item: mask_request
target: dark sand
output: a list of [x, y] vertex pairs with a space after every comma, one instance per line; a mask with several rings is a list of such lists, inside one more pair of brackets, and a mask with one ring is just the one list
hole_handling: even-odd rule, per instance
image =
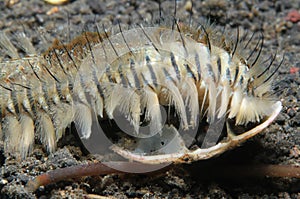
[[[32, 155], [21, 162], [9, 157], [0, 156], [1, 169], [0, 180], [1, 198], [87, 198], [98, 195], [119, 198], [274, 198], [300, 198], [300, 181], [295, 179], [282, 179], [270, 178], [256, 179], [240, 178], [236, 175], [226, 179], [214, 178], [203, 179], [202, 173], [214, 173], [213, 165], [225, 165], [229, 163], [237, 165], [268, 163], [266, 164], [279, 164], [300, 165], [300, 113], [299, 109], [300, 91], [299, 71], [295, 73], [291, 73], [290, 69], [300, 69], [300, 22], [293, 23], [285, 19], [288, 13], [294, 9], [300, 10], [300, 4], [299, 0], [277, 1], [250, 1], [252, 0], [238, 1], [213, 0], [194, 3], [194, 18], [199, 19], [209, 18], [219, 27], [225, 27], [235, 35], [237, 26], [250, 32], [257, 31], [262, 27], [265, 38], [265, 50], [262, 54], [267, 57], [277, 51], [278, 56], [274, 64], [278, 64], [281, 60], [282, 55], [285, 54], [285, 60], [279, 70], [278, 83], [275, 87], [278, 97], [282, 102], [284, 108], [275, 122], [262, 133], [236, 149], [228, 152], [212, 160], [196, 162], [191, 165], [177, 166], [158, 175], [147, 176], [135, 175], [108, 175], [104, 177], [89, 177], [73, 180], [68, 180], [40, 188], [34, 193], [29, 193], [23, 188], [27, 181], [31, 178], [52, 169], [85, 163], [92, 158], [83, 154], [76, 139], [69, 133], [60, 141], [58, 149], [53, 155], [46, 154], [42, 147], [37, 146]], [[124, 24], [140, 21], [141, 17], [149, 20], [153, 12], [158, 13], [158, 4], [152, 1], [108, 1], [102, 2], [94, 0], [76, 0], [63, 6], [58, 6], [58, 12], [50, 15], [46, 14], [53, 6], [38, 0], [20, 1], [8, 9], [1, 0], [0, 4], [0, 29], [19, 32], [23, 31], [32, 38], [34, 44], [40, 52], [47, 47], [40, 40], [40, 35], [43, 31], [48, 43], [55, 37], [65, 41], [81, 32], [85, 22], [91, 25], [94, 21], [99, 22], [116, 23], [118, 18]], [[178, 16], [187, 19], [189, 14], [185, 11], [185, 1], [178, 1]], [[165, 14], [174, 12], [174, 1], [161, 4]], [[68, 24], [66, 10], [69, 14], [69, 26]]]

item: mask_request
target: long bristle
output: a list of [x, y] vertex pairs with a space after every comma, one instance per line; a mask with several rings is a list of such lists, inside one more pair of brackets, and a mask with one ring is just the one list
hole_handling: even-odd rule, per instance
[[4, 49], [4, 51], [11, 59], [15, 59], [20, 58], [17, 50], [5, 33], [1, 32], [0, 33], [0, 47]]

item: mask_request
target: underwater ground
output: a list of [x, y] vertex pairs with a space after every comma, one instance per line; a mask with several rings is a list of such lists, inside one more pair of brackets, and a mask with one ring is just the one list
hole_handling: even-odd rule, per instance
[[[237, 27], [252, 32], [258, 32], [262, 29], [265, 38], [263, 56], [267, 57], [277, 52], [277, 58], [274, 64], [279, 64], [284, 53], [285, 59], [276, 78], [277, 83], [274, 87], [279, 100], [283, 102], [283, 109], [278, 118], [265, 130], [259, 135], [245, 143], [240, 147], [210, 160], [196, 162], [190, 165], [178, 165], [154, 175], [139, 175], [133, 174], [119, 175], [115, 174], [102, 177], [98, 176], [64, 181], [39, 188], [35, 193], [29, 193], [23, 188], [28, 179], [52, 169], [86, 163], [94, 158], [82, 152], [76, 136], [72, 136], [72, 132], [68, 131], [58, 144], [58, 150], [52, 154], [48, 155], [40, 145], [36, 147], [31, 156], [20, 162], [13, 157], [4, 158], [2, 142], [0, 158], [1, 169], [0, 180], [0, 198], [102, 198], [99, 196], [106, 196], [112, 198], [272, 198], [300, 198], [300, 181], [295, 179], [271, 178], [240, 178], [238, 174], [228, 178], [219, 176], [209, 177], [217, 169], [227, 165], [287, 164], [300, 166], [300, 48], [300, 2], [296, 0], [279, 1], [255, 0], [238, 1], [214, 0], [207, 1], [195, 1], [193, 5], [193, 18], [201, 20], [209, 18], [217, 27], [224, 28], [235, 36]], [[85, 23], [89, 25], [95, 22], [99, 23], [104, 22], [116, 24], [117, 20], [125, 24], [151, 19], [153, 13], [158, 13], [158, 6], [157, 1], [135, 1], [115, 0], [111, 1], [81, 0], [74, 0], [64, 5], [55, 7], [40, 0], [29, 0], [27, 1], [18, 1], [14, 4], [8, 6], [1, 0], [0, 5], [0, 30], [14, 32], [25, 32], [31, 39], [39, 52], [48, 47], [41, 43], [39, 38], [45, 36], [46, 43], [51, 44], [51, 37], [65, 41], [79, 34], [84, 28]], [[187, 1], [181, 0], [177, 2], [177, 17], [187, 20], [189, 5]], [[174, 1], [162, 2], [162, 13], [171, 15], [174, 11]], [[288, 17], [289, 12], [295, 10], [295, 18]]]

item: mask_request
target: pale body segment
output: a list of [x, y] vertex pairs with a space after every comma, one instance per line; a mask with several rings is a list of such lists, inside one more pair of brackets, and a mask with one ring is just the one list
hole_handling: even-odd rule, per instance
[[[205, 40], [205, 37], [214, 37], [213, 31], [205, 35], [201, 28], [197, 29], [197, 34], [190, 36], [192, 33], [179, 29], [172, 29], [156, 27], [138, 27], [103, 38], [99, 34], [99, 42], [89, 40], [89, 36], [84, 37], [86, 41], [81, 47], [65, 48], [52, 48], [42, 56], [33, 57], [2, 63], [0, 69], [1, 76], [0, 87], [2, 130], [2, 136], [5, 142], [5, 151], [9, 153], [19, 153], [24, 157], [31, 151], [35, 135], [39, 137], [41, 141], [50, 152], [55, 150], [57, 140], [61, 138], [66, 127], [74, 121], [81, 138], [88, 139], [93, 132], [91, 130], [93, 114], [101, 118], [114, 119], [115, 110], [121, 112], [133, 126], [135, 135], [140, 134], [140, 126], [141, 122], [149, 121], [151, 132], [163, 134], [163, 124], [160, 106], [173, 106], [179, 118], [182, 129], [186, 130], [195, 128], [201, 120], [205, 119], [210, 125], [221, 119], [234, 119], [236, 125], [246, 125], [250, 123], [259, 123], [265, 118], [278, 113], [281, 107], [276, 101], [269, 97], [272, 79], [266, 74], [259, 76], [252, 75], [254, 69], [260, 73], [265, 70], [256, 64], [250, 69], [242, 57], [224, 49], [216, 43]], [[122, 156], [139, 161], [134, 155], [126, 155], [124, 150]], [[213, 148], [223, 147], [221, 142]], [[117, 152], [122, 155], [122, 149], [118, 149]], [[218, 152], [229, 148], [225, 147]], [[143, 114], [145, 121], [141, 120]]]

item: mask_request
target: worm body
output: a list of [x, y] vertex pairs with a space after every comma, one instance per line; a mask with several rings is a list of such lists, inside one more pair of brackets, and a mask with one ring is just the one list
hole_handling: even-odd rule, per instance
[[[252, 124], [259, 125], [270, 117], [275, 118], [282, 105], [273, 98], [271, 88], [273, 76], [277, 69], [270, 69], [274, 59], [271, 59], [269, 65], [261, 61], [260, 54], [263, 44], [262, 39], [255, 50], [256, 56], [251, 62], [252, 52], [248, 59], [243, 53], [243, 47], [248, 43], [238, 36], [236, 43], [229, 40], [224, 36], [219, 34], [211, 27], [200, 26], [195, 28], [175, 22], [170, 26], [145, 27], [139, 26], [125, 30], [120, 27], [118, 32], [108, 32], [104, 29], [102, 33], [85, 33], [68, 44], [64, 45], [56, 41], [47, 51], [40, 55], [33, 55], [23, 58], [19, 58], [14, 47], [3, 33], [0, 39], [2, 46], [6, 48], [11, 61], [2, 62], [0, 66], [1, 131], [6, 153], [18, 153], [23, 157], [27, 156], [31, 151], [36, 136], [50, 153], [56, 149], [56, 143], [62, 136], [66, 128], [74, 121], [81, 138], [89, 139], [92, 133], [93, 118], [108, 119], [115, 119], [115, 113], [120, 112], [129, 122], [132, 127], [132, 135], [152, 136], [157, 134], [163, 136], [167, 131], [163, 122], [162, 108], [171, 109], [175, 112], [167, 116], [176, 115], [177, 121], [173, 125], [187, 132], [191, 129], [204, 128], [201, 124], [216, 126], [220, 120], [235, 127], [245, 127], [247, 132]], [[232, 136], [228, 126], [226, 134], [209, 141], [216, 145], [208, 144], [206, 148], [213, 147], [220, 147], [223, 151], [233, 147], [229, 146], [223, 147], [222, 142]], [[29, 55], [35, 53], [29, 41], [22, 45]], [[145, 132], [142, 124], [147, 124], [150, 130]], [[254, 135], [241, 138], [235, 145]], [[194, 137], [195, 141], [199, 137], [198, 133]], [[200, 144], [205, 145], [205, 138]], [[219, 131], [220, 135], [223, 130], [223, 126]], [[181, 150], [187, 151], [185, 147]]]

